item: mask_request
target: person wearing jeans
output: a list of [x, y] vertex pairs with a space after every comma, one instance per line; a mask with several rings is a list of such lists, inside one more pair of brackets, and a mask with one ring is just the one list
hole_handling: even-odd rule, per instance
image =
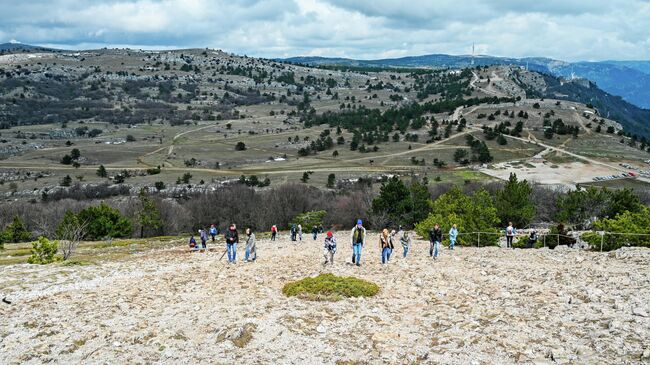
[[387, 229], [384, 229], [380, 235], [381, 260], [382, 264], [384, 264], [389, 261], [390, 257], [390, 240], [389, 233]]
[[406, 231], [401, 231], [401, 234], [397, 233], [400, 238], [400, 243], [402, 244], [403, 248], [403, 257], [406, 258], [409, 251], [410, 246], [411, 242], [411, 238], [408, 232]]
[[255, 235], [250, 227], [246, 229], [246, 233], [247, 237], [246, 239], [245, 260], [246, 262], [253, 261], [257, 260], [256, 259], [256, 242]]
[[238, 234], [236, 229], [236, 225], [233, 223], [226, 232], [225, 235], [227, 254], [229, 263], [236, 263], [236, 246], [238, 242]]
[[434, 258], [435, 260], [438, 256], [439, 252], [439, 247], [440, 243], [442, 240], [442, 232], [438, 224], [437, 223], [433, 226], [435, 227], [429, 231], [430, 251], [429, 249], [430, 257]]
[[360, 267], [360, 261], [362, 248], [365, 243], [366, 233], [362, 220], [358, 218], [356, 226], [352, 230], [351, 235], [351, 239], [353, 248], [352, 263]]
[[449, 248], [450, 250], [454, 250], [454, 249], [458, 234], [458, 230], [456, 224], [453, 224], [453, 225], [449, 232], [449, 237], [450, 243]]

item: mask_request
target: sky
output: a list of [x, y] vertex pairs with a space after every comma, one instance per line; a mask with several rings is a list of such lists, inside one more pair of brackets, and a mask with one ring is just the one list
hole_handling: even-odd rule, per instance
[[69, 49], [83, 49], [125, 47], [140, 49], [213, 48], [244, 55], [260, 57], [320, 56], [365, 59], [388, 58], [435, 53], [456, 54], [471, 54], [474, 43], [476, 54], [513, 57], [541, 56], [569, 61], [586, 60], [650, 60], [650, 0], [508, 0], [490, 1], [468, 0], [353, 1], [341, 0], [22, 0], [0, 0], [0, 43], [16, 42]]

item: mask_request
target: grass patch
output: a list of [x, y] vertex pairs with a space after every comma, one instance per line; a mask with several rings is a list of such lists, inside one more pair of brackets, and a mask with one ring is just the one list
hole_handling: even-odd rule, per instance
[[304, 299], [319, 301], [337, 301], [343, 298], [354, 297], [368, 297], [376, 295], [380, 288], [375, 284], [364, 280], [352, 277], [339, 277], [329, 273], [327, 274], [321, 274], [315, 277], [311, 277], [288, 283], [283, 287], [282, 292], [287, 296], [297, 296]]

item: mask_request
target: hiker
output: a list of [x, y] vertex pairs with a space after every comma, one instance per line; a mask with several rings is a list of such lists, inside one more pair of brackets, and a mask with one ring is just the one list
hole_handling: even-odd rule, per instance
[[528, 243], [527, 248], [534, 248], [537, 242], [538, 238], [537, 232], [534, 228], [530, 233], [528, 239]]
[[457, 225], [455, 224], [453, 224], [453, 225], [449, 232], [449, 237], [450, 243], [449, 248], [450, 250], [454, 250], [455, 244], [457, 239], [458, 233]]
[[391, 239], [389, 231], [385, 228], [380, 235], [380, 239], [381, 257], [382, 264], [384, 264], [389, 261], [390, 257], [391, 247]]
[[513, 239], [516, 233], [516, 229], [513, 227], [513, 223], [509, 221], [509, 225], [507, 226], [505, 231], [506, 235], [506, 240], [507, 248], [514, 248], [513, 245]]
[[353, 248], [352, 263], [360, 266], [361, 251], [365, 243], [366, 234], [366, 230], [363, 226], [363, 223], [361, 219], [358, 219], [356, 226], [352, 229], [351, 234], [351, 239]]
[[302, 241], [302, 228], [301, 224], [298, 224], [298, 236], [300, 241]]
[[333, 266], [334, 259], [334, 255], [336, 251], [336, 240], [331, 231], [327, 231], [326, 237], [324, 241], [324, 253], [325, 261], [323, 265], [327, 265], [328, 263]]
[[205, 250], [207, 246], [208, 235], [204, 229], [199, 229], [200, 238], [202, 243], [202, 249]]
[[209, 233], [212, 239], [213, 244], [215, 242], [215, 238], [218, 233], [218, 229], [216, 228], [215, 224], [212, 224], [209, 230]]
[[403, 257], [406, 258], [410, 247], [411, 242], [411, 238], [408, 232], [409, 231], [404, 231], [400, 229], [401, 234], [398, 233], [398, 237], [400, 237], [400, 243], [402, 244], [403, 248]]
[[277, 234], [278, 230], [276, 225], [272, 225], [271, 230], [271, 241], [275, 241], [276, 239]]
[[312, 229], [313, 239], [314, 240], [318, 239], [317, 238], [318, 232], [318, 228], [315, 224]]
[[437, 259], [439, 252], [439, 246], [442, 240], [442, 232], [439, 225], [436, 223], [432, 229], [429, 232], [430, 249], [429, 252], [431, 257]]
[[[256, 244], [255, 235], [250, 227], [245, 230], [247, 236], [246, 241], [245, 257], [245, 261], [248, 262], [252, 261], [252, 262], [256, 261]], [[249, 261], [249, 257], [251, 258]]]
[[236, 263], [236, 245], [238, 242], [238, 233], [236, 229], [236, 225], [233, 223], [226, 232], [225, 235], [227, 253], [228, 255], [228, 259], [229, 263]]
[[192, 235], [189, 241], [189, 246], [192, 251], [196, 251], [198, 250], [197, 243], [194, 236]]
[[290, 227], [291, 239], [292, 241], [296, 241], [296, 239], [297, 229], [296, 224], [292, 224], [291, 229]]

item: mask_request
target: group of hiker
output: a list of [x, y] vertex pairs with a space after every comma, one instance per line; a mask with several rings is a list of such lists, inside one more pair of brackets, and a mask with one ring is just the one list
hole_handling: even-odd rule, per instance
[[[386, 228], [381, 231], [379, 237], [379, 243], [381, 255], [381, 263], [386, 264], [390, 261], [393, 251], [397, 245], [401, 243], [403, 259], [407, 257], [412, 241], [410, 232], [399, 225], [397, 231]], [[361, 267], [361, 254], [366, 242], [366, 230], [361, 219], [358, 219], [350, 234], [352, 249], [352, 263]], [[229, 263], [235, 263], [239, 237], [235, 223], [232, 223], [224, 234], [226, 249], [223, 255], [227, 254]], [[439, 257], [444, 234], [440, 225], [436, 223], [428, 232], [429, 248], [429, 256], [435, 260]], [[213, 243], [218, 234], [218, 230], [213, 223], [208, 230], [199, 229], [199, 235], [201, 242], [201, 246], [198, 245], [193, 235], [190, 239], [190, 249], [196, 251], [207, 250], [207, 242], [210, 236]], [[334, 256], [337, 250], [337, 241], [332, 231], [327, 231], [323, 247], [324, 265], [334, 264]], [[252, 228], [248, 227], [245, 231], [246, 236], [245, 257], [246, 262], [255, 261], [257, 257], [256, 240]], [[459, 234], [458, 226], [454, 223], [446, 235], [449, 240], [449, 250], [454, 250]], [[506, 242], [506, 247], [513, 248], [512, 243], [517, 232], [511, 221], [505, 230]], [[302, 224], [293, 224], [290, 229], [291, 241], [302, 240]], [[313, 239], [316, 240], [319, 233], [323, 233], [323, 228], [315, 225], [312, 230]], [[537, 234], [534, 229], [528, 238], [529, 246], [537, 242]], [[271, 241], [275, 241], [278, 234], [278, 227], [274, 224], [271, 228]]]

